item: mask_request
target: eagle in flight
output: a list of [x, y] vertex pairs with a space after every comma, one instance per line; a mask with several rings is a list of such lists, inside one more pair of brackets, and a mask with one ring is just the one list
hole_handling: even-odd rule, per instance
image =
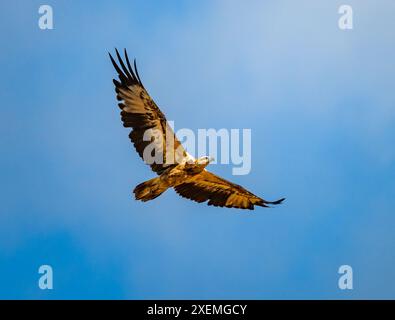
[[[162, 112], [151, 98], [141, 82], [137, 69], [135, 60], [132, 68], [125, 48], [125, 64], [116, 48], [119, 65], [115, 62], [113, 57], [109, 54], [112, 63], [118, 74], [119, 81], [114, 79], [116, 95], [121, 111], [121, 117], [124, 127], [132, 128], [129, 136], [138, 153], [144, 160], [145, 150], [149, 144], [155, 143], [155, 152], [159, 153], [161, 161], [155, 161], [148, 163], [159, 176], [137, 185], [133, 192], [137, 200], [148, 201], [156, 198], [168, 189], [173, 187], [178, 194], [184, 197], [200, 203], [208, 201], [208, 205], [232, 208], [248, 209], [253, 210], [255, 205], [263, 207], [280, 204], [285, 198], [274, 201], [267, 201], [251, 193], [241, 186], [226, 180], [206, 170], [206, 167], [213, 159], [206, 156], [196, 159], [186, 152], [182, 145], [175, 135]], [[157, 133], [149, 139], [145, 136], [148, 129]], [[175, 161], [165, 161], [171, 158]]]

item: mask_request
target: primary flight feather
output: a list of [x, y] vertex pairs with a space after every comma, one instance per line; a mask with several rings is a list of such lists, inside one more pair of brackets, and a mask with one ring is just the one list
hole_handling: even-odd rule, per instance
[[[160, 176], [139, 184], [133, 191], [137, 200], [148, 201], [157, 197], [169, 188], [173, 187], [178, 194], [184, 197], [200, 203], [208, 201], [208, 205], [233, 208], [248, 209], [254, 209], [255, 205], [264, 207], [280, 204], [285, 198], [274, 201], [267, 201], [257, 196], [238, 185], [228, 181], [206, 170], [207, 166], [211, 160], [208, 156], [195, 159], [185, 150], [168, 123], [165, 116], [149, 95], [142, 83], [138, 73], [135, 59], [132, 67], [125, 49], [124, 53], [126, 64], [122, 59], [117, 49], [116, 54], [119, 64], [117, 64], [113, 57], [109, 54], [112, 63], [118, 74], [119, 80], [113, 79], [116, 95], [121, 111], [121, 117], [124, 127], [132, 128], [129, 136], [138, 153], [144, 159], [145, 151], [148, 146], [153, 143], [158, 157], [161, 161], [150, 162], [151, 169]], [[147, 132], [155, 133], [150, 139], [146, 139]]]

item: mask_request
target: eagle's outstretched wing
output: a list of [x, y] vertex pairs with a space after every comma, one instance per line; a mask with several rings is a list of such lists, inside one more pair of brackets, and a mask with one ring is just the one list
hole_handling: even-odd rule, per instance
[[239, 185], [230, 182], [204, 169], [201, 173], [194, 176], [185, 182], [175, 187], [176, 192], [183, 197], [193, 200], [200, 203], [208, 200], [208, 205], [212, 205], [216, 206], [245, 209], [249, 209], [253, 210], [255, 205], [266, 207], [271, 204], [273, 205], [280, 204], [284, 199], [284, 198], [271, 202], [258, 197], [245, 189]]
[[128, 127], [133, 128], [129, 136], [140, 156], [146, 161], [144, 155], [144, 151], [149, 144], [154, 143], [156, 148], [152, 148], [156, 153], [153, 161], [149, 164], [154, 172], [160, 174], [168, 168], [182, 161], [182, 159], [191, 157], [182, 146], [167, 121], [164, 115], [149, 95], [142, 83], [138, 74], [135, 60], [132, 68], [125, 48], [126, 67], [117, 49], [116, 52], [120, 67], [117, 64], [110, 53], [109, 55], [112, 63], [117, 72], [120, 81], [113, 80], [117, 97], [121, 111], [121, 117], [124, 127]]

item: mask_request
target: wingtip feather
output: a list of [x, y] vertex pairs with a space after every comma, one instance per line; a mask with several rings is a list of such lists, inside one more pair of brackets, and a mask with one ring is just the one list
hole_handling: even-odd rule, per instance
[[270, 204], [275, 205], [281, 204], [285, 199], [286, 198], [281, 198], [281, 199], [274, 201], [265, 201], [266, 204]]

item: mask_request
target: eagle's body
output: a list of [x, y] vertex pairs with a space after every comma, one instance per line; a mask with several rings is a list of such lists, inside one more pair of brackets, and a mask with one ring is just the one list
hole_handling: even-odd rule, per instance
[[[146, 147], [152, 143], [156, 146], [155, 150], [159, 153], [161, 161], [150, 163], [151, 169], [156, 172], [159, 176], [138, 185], [134, 190], [135, 198], [142, 201], [153, 200], [169, 188], [174, 188], [179, 195], [197, 202], [203, 202], [208, 201], [209, 205], [247, 209], [254, 209], [254, 205], [266, 207], [270, 204], [279, 204], [285, 199], [269, 202], [255, 195], [238, 185], [230, 182], [206, 170], [207, 166], [211, 160], [208, 156], [196, 159], [186, 152], [170, 127], [164, 115], [148, 94], [143, 85], [138, 74], [135, 60], [133, 69], [130, 63], [125, 49], [126, 67], [118, 52], [116, 52], [121, 69], [110, 55], [111, 60], [118, 74], [120, 81], [114, 80], [117, 96], [121, 110], [121, 116], [124, 126], [132, 128], [129, 136], [140, 156], [144, 159]], [[147, 140], [145, 135], [148, 130], [154, 130], [159, 138]]]
[[169, 188], [178, 186], [188, 181], [192, 181], [194, 177], [202, 172], [208, 163], [198, 163], [194, 161], [189, 162], [185, 161], [175, 166], [166, 169], [159, 177], [152, 179], [137, 186], [134, 191], [137, 200], [147, 201], [155, 198]]

